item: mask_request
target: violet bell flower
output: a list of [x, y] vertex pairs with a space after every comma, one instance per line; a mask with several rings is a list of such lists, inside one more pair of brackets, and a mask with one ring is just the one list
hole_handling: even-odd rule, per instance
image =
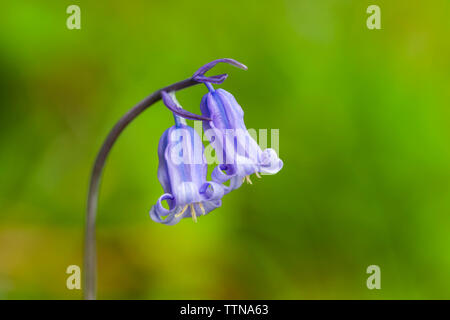
[[[150, 211], [150, 217], [157, 222], [168, 225], [172, 225], [176, 224], [183, 218], [191, 217], [197, 223], [197, 214], [205, 215], [221, 205], [221, 199], [224, 193], [223, 186], [217, 183], [206, 181], [207, 171], [207, 164], [203, 153], [204, 149], [200, 137], [192, 127], [187, 126], [185, 120], [174, 114], [176, 124], [165, 131], [160, 139], [158, 149], [159, 162], [158, 171], [158, 178], [163, 188], [164, 193]], [[173, 95], [165, 93], [163, 96], [163, 100], [166, 105], [174, 103], [181, 108]], [[162, 204], [163, 200], [167, 202], [169, 209], [164, 208]]]
[[218, 59], [202, 67], [194, 74], [193, 78], [200, 82], [204, 82], [207, 87], [209, 92], [203, 96], [200, 106], [202, 116], [212, 119], [209, 121], [203, 121], [203, 128], [215, 151], [220, 164], [214, 169], [211, 176], [213, 181], [223, 183], [230, 180], [230, 186], [224, 186], [225, 194], [241, 186], [244, 180], [251, 184], [250, 175], [254, 174], [258, 177], [260, 177], [259, 173], [270, 174], [275, 174], [282, 168], [283, 164], [282, 160], [278, 157], [274, 149], [269, 148], [263, 151], [249, 133], [244, 122], [244, 112], [232, 94], [222, 89], [215, 90], [204, 73], [216, 64], [220, 62], [228, 63], [246, 70], [248, 68], [233, 59]]

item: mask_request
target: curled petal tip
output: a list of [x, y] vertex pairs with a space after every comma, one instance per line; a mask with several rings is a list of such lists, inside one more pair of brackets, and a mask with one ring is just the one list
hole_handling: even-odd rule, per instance
[[224, 59], [222, 60], [227, 60], [227, 63], [229, 63], [235, 66], [236, 67], [237, 67], [244, 70], [248, 70], [248, 67], [245, 65], [233, 59]]
[[211, 62], [209, 63], [214, 65], [211, 66], [211, 68], [218, 63], [223, 62], [223, 63], [227, 63], [236, 67], [244, 70], [248, 70], [248, 67], [245, 65], [236, 60], [229, 58], [225, 58], [221, 59], [218, 59]]
[[[201, 67], [194, 73], [193, 78], [195, 80], [199, 79], [199, 76], [204, 76], [204, 74], [209, 70], [213, 68], [216, 64], [221, 63], [226, 63], [234, 66], [241, 69], [245, 70], [249, 69], [245, 65], [233, 59], [227, 58], [224, 58], [220, 59], [214, 60], [206, 64]], [[208, 77], [203, 77], [205, 78], [203, 80], [209, 79], [208, 78]], [[209, 77], [214, 79], [215, 76], [211, 76], [213, 77]], [[220, 75], [218, 76], [222, 76], [224, 75]], [[223, 79], [224, 80], [227, 78]]]
[[211, 121], [211, 119], [210, 118], [195, 114], [185, 110], [177, 105], [177, 104], [172, 98], [166, 91], [161, 91], [161, 95], [163, 102], [167, 108], [176, 114], [183, 118], [194, 120]]

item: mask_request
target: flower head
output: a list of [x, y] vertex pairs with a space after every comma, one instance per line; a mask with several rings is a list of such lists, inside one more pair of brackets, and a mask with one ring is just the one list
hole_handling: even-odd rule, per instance
[[[226, 193], [241, 186], [242, 182], [246, 180], [251, 184], [250, 175], [255, 174], [259, 177], [259, 173], [274, 174], [281, 170], [283, 163], [278, 157], [274, 149], [269, 149], [262, 150], [257, 143], [249, 133], [244, 122], [244, 112], [232, 94], [222, 89], [215, 90], [211, 84], [205, 80], [205, 83], [209, 91], [202, 99], [200, 106], [202, 116], [211, 120], [207, 121], [203, 121], [203, 128], [216, 152], [220, 165], [216, 167], [212, 173], [212, 180], [221, 183], [230, 180], [230, 185], [224, 189]], [[217, 61], [231, 63], [234, 65], [246, 67], [236, 61], [229, 59], [221, 59], [212, 62], [204, 67], [200, 68], [202, 76], [205, 70], [209, 70]]]
[[[224, 62], [246, 70], [246, 66], [232, 59], [217, 59], [200, 68], [192, 77], [195, 81], [204, 83], [209, 91], [202, 99], [200, 106], [201, 115], [188, 112], [181, 107], [173, 94], [162, 91], [161, 96], [165, 105], [173, 112], [176, 124], [165, 131], [160, 140], [158, 151], [159, 159], [158, 178], [165, 192], [151, 209], [150, 215], [153, 220], [160, 223], [171, 225], [178, 223], [182, 218], [191, 217], [196, 221], [198, 213], [204, 215], [221, 205], [221, 199], [225, 193], [240, 187], [245, 179], [251, 184], [250, 175], [254, 174], [259, 177], [259, 173], [275, 174], [282, 168], [283, 164], [273, 149], [262, 150], [249, 133], [244, 122], [244, 112], [232, 94], [222, 89], [214, 89], [211, 83], [220, 84], [227, 78], [227, 73], [209, 77], [204, 74], [218, 63]], [[186, 125], [184, 118], [202, 120], [205, 133], [216, 152], [220, 164], [215, 168], [211, 174], [212, 181], [207, 181], [207, 164], [204, 155], [204, 148], [200, 137], [193, 128]], [[162, 205], [163, 201], [167, 201], [168, 209]], [[227, 181], [231, 181], [229, 186], [222, 185]]]
[[[159, 198], [157, 202], [150, 211], [150, 215], [153, 220], [157, 222], [169, 225], [173, 225], [179, 222], [183, 218], [190, 217], [197, 222], [197, 215], [205, 215], [221, 205], [221, 199], [224, 193], [223, 187], [218, 183], [206, 181], [207, 171], [207, 167], [206, 160], [203, 153], [204, 148], [200, 138], [193, 128], [186, 125], [184, 120], [175, 115], [176, 124], [165, 131], [160, 140], [158, 150], [159, 161], [158, 174], [158, 178], [162, 186], [165, 193]], [[169, 208], [164, 208], [162, 201], [166, 201]]]

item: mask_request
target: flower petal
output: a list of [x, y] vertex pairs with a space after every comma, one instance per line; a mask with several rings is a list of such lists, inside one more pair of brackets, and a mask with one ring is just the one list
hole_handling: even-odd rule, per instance
[[168, 137], [170, 129], [167, 129], [163, 134], [160, 139], [158, 146], [158, 155], [159, 161], [157, 174], [159, 182], [160, 182], [163, 188], [164, 192], [169, 193], [171, 193], [171, 187], [170, 180], [167, 163], [166, 164], [165, 157], [165, 151], [167, 147], [168, 143]]
[[227, 63], [244, 70], [248, 69], [245, 65], [233, 59], [227, 58], [221, 58], [223, 59], [218, 59], [210, 62], [206, 64], [201, 67], [194, 73], [193, 77], [195, 77], [199, 75], [203, 75], [209, 70], [219, 63]]
[[195, 114], [185, 110], [176, 104], [168, 93], [164, 91], [161, 91], [161, 96], [164, 103], [167, 108], [173, 112], [181, 117], [188, 119], [195, 120], [202, 120], [207, 121], [211, 120], [210, 118]]
[[221, 206], [222, 202], [219, 198], [218, 200], [214, 200], [202, 202], [202, 204], [205, 210], [205, 214], [207, 214], [214, 210], [215, 209]]
[[226, 165], [220, 165], [215, 168], [211, 174], [211, 178], [214, 182], [222, 184], [230, 180], [229, 186], [223, 185], [222, 186], [224, 190], [224, 194], [226, 194], [232, 191], [233, 190], [238, 189], [243, 183], [243, 177], [241, 176], [237, 176], [234, 172], [230, 173], [227, 173]]
[[222, 185], [218, 183], [214, 182], [205, 182], [201, 187], [199, 191], [200, 193], [204, 198], [204, 199], [209, 201], [213, 200], [217, 200], [222, 198], [224, 194], [224, 189]]
[[[167, 193], [161, 196], [158, 200], [156, 204], [152, 207], [149, 213], [152, 220], [156, 222], [169, 225], [173, 225], [177, 223], [178, 223], [181, 218], [181, 217], [177, 218], [175, 215], [175, 210], [176, 212], [177, 207], [174, 206], [174, 207], [168, 210], [162, 206], [162, 201], [174, 200], [174, 198], [171, 194]], [[164, 220], [163, 217], [167, 217]]]
[[274, 149], [268, 148], [263, 151], [261, 155], [260, 162], [260, 172], [266, 173], [269, 174], [275, 174], [281, 170], [283, 166], [283, 161], [279, 158]]
[[208, 77], [203, 75], [199, 75], [193, 76], [193, 79], [197, 81], [198, 82], [205, 83], [209, 83], [220, 84], [224, 82], [227, 79], [228, 75], [229, 74], [219, 74], [221, 75], [217, 75]]

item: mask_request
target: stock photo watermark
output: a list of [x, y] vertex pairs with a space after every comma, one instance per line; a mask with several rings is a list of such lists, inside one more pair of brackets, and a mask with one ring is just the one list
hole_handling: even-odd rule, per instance
[[79, 6], [77, 5], [69, 5], [66, 10], [66, 13], [70, 15], [69, 16], [66, 21], [66, 25], [69, 30], [77, 29], [81, 29], [81, 10]]
[[377, 265], [371, 265], [367, 267], [366, 272], [366, 273], [371, 275], [367, 278], [366, 285], [369, 290], [377, 289], [381, 289], [381, 271], [379, 266]]
[[75, 290], [80, 290], [81, 288], [81, 270], [79, 266], [77, 265], [69, 265], [66, 270], [66, 274], [69, 274], [66, 281], [66, 285], [67, 289], [72, 290], [77, 289]]
[[[201, 121], [194, 121], [194, 131], [198, 134], [194, 134], [190, 129], [183, 127], [177, 129], [170, 132], [168, 139], [168, 148], [165, 155], [166, 159], [174, 165], [184, 165], [221, 164], [223, 165], [232, 164], [248, 164], [249, 166], [263, 163], [270, 163], [272, 153], [279, 154], [279, 129], [231, 129], [221, 130], [217, 128], [213, 128], [203, 131], [203, 129]], [[205, 149], [203, 145], [203, 141], [212, 141]], [[269, 143], [269, 133], [270, 135], [270, 149], [266, 149]], [[216, 150], [222, 150], [218, 153]]]
[[381, 10], [379, 6], [377, 5], [371, 5], [367, 7], [366, 13], [371, 15], [366, 19], [366, 25], [369, 30], [380, 29], [381, 29]]

